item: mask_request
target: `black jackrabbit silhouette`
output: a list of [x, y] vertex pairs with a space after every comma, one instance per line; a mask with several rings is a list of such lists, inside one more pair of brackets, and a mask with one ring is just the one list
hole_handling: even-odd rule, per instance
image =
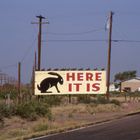
[[59, 82], [62, 86], [63, 82], [63, 78], [58, 74], [54, 72], [50, 72], [47, 74], [53, 75], [58, 77], [51, 77], [45, 78], [45, 79], [41, 81], [40, 86], [38, 84], [37, 87], [41, 92], [42, 93], [53, 93], [50, 91], [46, 91], [49, 89], [54, 86], [55, 86], [56, 89], [59, 94], [60, 92], [57, 85]]

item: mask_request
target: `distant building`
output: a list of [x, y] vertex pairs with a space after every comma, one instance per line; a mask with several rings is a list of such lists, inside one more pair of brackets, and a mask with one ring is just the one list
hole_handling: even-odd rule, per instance
[[121, 92], [126, 91], [135, 92], [136, 91], [140, 91], [140, 78], [136, 77], [137, 78], [134, 78], [127, 80], [121, 82]]
[[119, 88], [116, 88], [114, 83], [111, 83], [109, 87], [109, 90], [110, 92], [119, 91]]

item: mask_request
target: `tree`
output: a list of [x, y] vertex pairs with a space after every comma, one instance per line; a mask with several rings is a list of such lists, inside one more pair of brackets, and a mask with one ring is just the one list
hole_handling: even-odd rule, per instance
[[[114, 78], [114, 82], [116, 82], [115, 85], [115, 87], [119, 87], [121, 93], [121, 82], [125, 80], [130, 80], [128, 79], [135, 78], [136, 77], [137, 71], [135, 70], [132, 71], [128, 71], [120, 72], [116, 74], [115, 74]], [[125, 97], [126, 99], [126, 96]]]
[[120, 72], [116, 74], [115, 74], [114, 79], [115, 83], [117, 81], [122, 82], [120, 81], [127, 80], [133, 78], [135, 78], [137, 73], [137, 71], [135, 70], [131, 71], [125, 71], [121, 73], [122, 72]]

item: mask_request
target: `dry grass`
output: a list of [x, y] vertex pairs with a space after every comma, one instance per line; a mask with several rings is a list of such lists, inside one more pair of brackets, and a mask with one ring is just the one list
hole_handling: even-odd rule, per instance
[[94, 114], [104, 112], [116, 112], [120, 110], [120, 107], [116, 105], [112, 104], [100, 104], [98, 105], [94, 104], [90, 104], [89, 106], [88, 104], [86, 108], [87, 110], [90, 114]]
[[119, 97], [110, 97], [110, 100], [116, 99], [121, 102], [125, 102], [125, 97], [121, 96]]
[[[108, 116], [113, 114], [114, 111], [115, 115], [117, 112], [119, 115], [122, 110], [132, 109], [129, 107], [131, 106], [133, 110], [134, 108], [135, 107], [136, 109], [136, 106], [133, 107], [133, 106], [128, 104], [128, 108], [124, 107], [117, 106], [113, 104], [98, 104], [100, 105], [94, 104], [80, 104], [74, 105], [70, 104], [68, 105], [56, 107], [52, 107], [52, 110], [53, 118], [50, 122], [47, 118], [41, 118], [36, 121], [27, 121], [22, 119], [18, 117], [13, 117], [9, 119], [5, 119], [5, 124], [3, 128], [1, 129], [0, 130], [0, 140], [9, 140], [15, 139], [22, 140], [25, 136], [28, 137], [32, 137], [39, 136], [56, 132], [61, 132], [70, 128], [75, 128], [80, 125], [89, 123], [90, 122], [97, 121], [102, 118], [105, 119], [105, 116], [110, 117]], [[137, 105], [138, 107], [140, 104], [139, 102]]]

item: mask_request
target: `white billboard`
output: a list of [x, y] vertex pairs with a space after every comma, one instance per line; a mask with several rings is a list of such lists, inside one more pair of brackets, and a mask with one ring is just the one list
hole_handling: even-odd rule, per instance
[[72, 94], [76, 95], [77, 94], [105, 94], [106, 92], [106, 71], [36, 71], [35, 74], [35, 95], [57, 95]]

